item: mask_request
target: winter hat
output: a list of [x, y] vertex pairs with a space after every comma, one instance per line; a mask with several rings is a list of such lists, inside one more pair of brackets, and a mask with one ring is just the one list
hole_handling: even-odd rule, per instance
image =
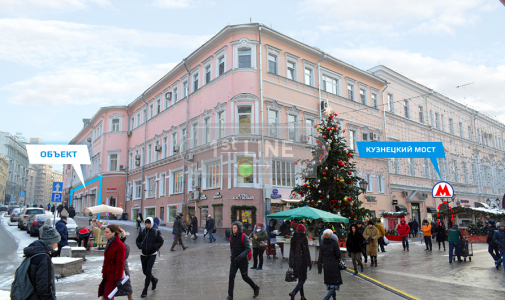
[[306, 227], [302, 224], [298, 224], [296, 228], [296, 231], [299, 232], [304, 233], [306, 231]]
[[211, 215], [208, 215], [209, 218], [211, 218]]
[[183, 217], [183, 213], [179, 213], [179, 216], [182, 217]]
[[495, 221], [492, 219], [491, 218], [488, 222], [489, 224], [494, 225], [495, 225]]
[[405, 218], [401, 218], [400, 222], [405, 222]]
[[367, 224], [370, 225], [374, 225], [374, 222], [371, 220], [369, 220]]
[[56, 243], [60, 242], [61, 238], [60, 234], [58, 232], [55, 228], [48, 225], [44, 225], [42, 228], [43, 231], [41, 236], [40, 239], [50, 245], [54, 243]]
[[499, 222], [497, 225], [497, 227], [500, 227], [505, 226], [505, 222]]
[[331, 229], [326, 229], [323, 233], [323, 238], [328, 239], [330, 238], [333, 233]]
[[355, 223], [358, 224], [362, 224], [364, 223], [360, 220], [359, 220]]

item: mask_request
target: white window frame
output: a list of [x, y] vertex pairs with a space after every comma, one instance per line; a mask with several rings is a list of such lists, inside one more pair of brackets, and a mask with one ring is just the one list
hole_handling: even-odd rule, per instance
[[420, 105], [418, 106], [419, 120], [421, 124], [425, 124], [425, 120], [424, 107]]
[[[281, 134], [280, 125], [280, 114], [281, 110], [280, 108], [272, 107], [268, 107], [267, 112], [268, 135], [268, 136], [276, 138], [280, 138]], [[276, 114], [275, 123], [271, 123], [270, 120], [270, 112], [275, 112]], [[272, 135], [271, 129], [271, 124], [273, 124], [272, 126], [274, 127], [275, 131], [275, 135]]]
[[[239, 49], [244, 49], [249, 48], [251, 51], [251, 64], [250, 68], [256, 69], [256, 58], [257, 48], [258, 42], [256, 41], [250, 40], [246, 38], [241, 38], [241, 39], [237, 41], [231, 42], [231, 44], [233, 48], [233, 69], [238, 69], [239, 67], [239, 60], [238, 53]], [[249, 68], [245, 68], [245, 69], [249, 69]]]
[[136, 127], [136, 128], [140, 126], [142, 123], [141, 114], [140, 110], [138, 113], [137, 111], [137, 115], [136, 122], [137, 120]]
[[129, 169], [133, 169], [134, 160], [133, 157], [134, 159], [133, 155], [134, 155], [132, 151], [133, 150], [130, 150], [129, 157]]
[[406, 158], [407, 168], [407, 175], [412, 176], [416, 176], [416, 162], [415, 158]]
[[135, 200], [141, 199], [142, 195], [141, 196], [142, 190], [142, 184], [141, 179], [138, 179], [133, 181], [134, 188], [133, 192], [132, 199]]
[[433, 114], [433, 110], [430, 110], [430, 123], [431, 127], [434, 127], [434, 121]]
[[[217, 189], [221, 189], [222, 187], [222, 171], [223, 167], [220, 159], [215, 159], [207, 161], [206, 160], [203, 164], [204, 168], [203, 170], [204, 170], [201, 180], [202, 178], [202, 187], [204, 190]], [[209, 173], [209, 167], [216, 165], [217, 163], [218, 168], [218, 172], [217, 177], [212, 174]], [[212, 183], [210, 186], [209, 183], [209, 179]]]
[[[109, 152], [108, 153], [108, 168], [107, 168], [109, 172], [115, 172], [119, 171], [120, 157], [120, 151], [111, 151]], [[111, 162], [112, 164], [112, 160], [111, 157], [113, 155], [117, 155], [116, 164], [116, 170], [114, 170], [110, 167], [112, 167]]]
[[[363, 104], [364, 105], [371, 106], [368, 102], [368, 93], [369, 93], [368, 89], [368, 85], [365, 84], [361, 82], [358, 82], [359, 92], [359, 103]], [[365, 92], [364, 93], [364, 104], [361, 97], [361, 91]]]
[[376, 172], [377, 184], [377, 193], [385, 193], [385, 182], [384, 173], [382, 173]]
[[168, 156], [169, 151], [168, 150], [169, 144], [168, 140], [169, 140], [168, 136], [164, 136], [163, 139], [163, 146], [162, 144], [163, 152], [163, 158], [167, 158]]
[[438, 112], [435, 112], [435, 128], [439, 130], [441, 130], [440, 115]]
[[[285, 56], [286, 64], [286, 78], [290, 79], [290, 80], [298, 81], [298, 65], [299, 57], [295, 55], [291, 54], [287, 52], [284, 52]], [[292, 63], [294, 67], [294, 71], [293, 78], [291, 79], [288, 76], [289, 71], [288, 68], [288, 63]]]
[[[184, 173], [182, 168], [174, 170], [171, 170], [170, 181], [170, 195], [177, 194], [182, 194], [183, 190], [184, 178]], [[175, 181], [178, 177], [176, 176], [180, 173], [181, 176], [182, 174], [182, 181], [179, 186], [176, 186], [176, 182]], [[178, 189], [175, 188], [180, 188], [180, 190]]]
[[145, 164], [146, 157], [145, 154], [145, 147], [142, 147], [141, 150], [141, 166], [144, 166]]
[[453, 181], [457, 183], [459, 183], [459, 172], [458, 163], [457, 159], [452, 159], [451, 170], [452, 168], [453, 177]]
[[181, 96], [181, 100], [186, 98], [188, 96], [189, 92], [188, 79], [184, 79], [186, 80], [181, 80], [181, 88], [182, 92]]
[[134, 128], [135, 130], [135, 117], [134, 114], [131, 118], [130, 130], [133, 131]]
[[463, 182], [463, 183], [467, 184], [469, 183], [468, 170], [468, 163], [466, 161], [462, 161], [461, 165], [462, 165]]
[[175, 208], [175, 213], [177, 213], [179, 209], [179, 205], [177, 204], [171, 204], [167, 205], [167, 223], [174, 223], [176, 218], [176, 217], [171, 216], [170, 212], [170, 208], [176, 207]]
[[411, 119], [410, 102], [408, 99], [404, 99], [403, 102], [404, 117], [408, 119]]
[[155, 149], [157, 148], [155, 147], [160, 146], [160, 141], [158, 140], [156, 140], [154, 144], [154, 158], [153, 162], [155, 162], [159, 160], [160, 160], [160, 152]]
[[464, 123], [460, 122], [459, 123], [460, 137], [464, 138], [464, 135], [463, 124]]
[[441, 130], [445, 132], [445, 121], [444, 116], [445, 115], [441, 114]]
[[349, 140], [349, 144], [348, 142], [349, 149], [356, 151], [357, 151], [357, 146], [356, 142], [358, 141], [358, 129], [353, 128], [349, 128], [349, 136], [348, 134]]
[[206, 144], [211, 142], [212, 141], [211, 126], [211, 118], [210, 116], [203, 119], [203, 121], [204, 126], [203, 127], [203, 135], [202, 140], [203, 138], [203, 143], [201, 144]]
[[[226, 136], [226, 109], [221, 109], [223, 110], [215, 111], [216, 127], [216, 140], [223, 138]], [[221, 125], [221, 120], [219, 117], [222, 112], [223, 119], [222, 117], [222, 119], [223, 121]], [[223, 128], [220, 127], [223, 126]]]
[[[254, 132], [253, 124], [254, 122], [254, 116], [255, 118], [254, 111], [255, 107], [253, 103], [245, 103], [243, 104], [239, 104], [235, 106], [235, 110], [236, 128], [236, 134], [253, 134]], [[250, 107], [251, 112], [250, 113], [250, 133], [240, 133], [240, 116], [238, 111], [239, 107]], [[248, 115], [245, 113], [240, 113], [243, 114]]]
[[[305, 115], [304, 125], [305, 129], [305, 133], [307, 136], [307, 142], [308, 144], [313, 145], [315, 144], [315, 140], [314, 127], [316, 124], [316, 118], [312, 117], [308, 117], [306, 113]], [[310, 125], [306, 122], [310, 121]]]
[[394, 94], [390, 93], [387, 93], [387, 104], [388, 112], [395, 114], [395, 109]]
[[[223, 75], [227, 72], [227, 63], [226, 50], [227, 46], [225, 44], [225, 46], [218, 50], [214, 55], [216, 58], [216, 65], [215, 74], [216, 74], [215, 78], [216, 78]], [[220, 74], [219, 70], [220, 64], [220, 60], [223, 59], [224, 65], [222, 74]]]
[[[117, 132], [121, 131], [122, 126], [121, 125], [121, 118], [112, 118], [110, 121], [110, 132]], [[117, 128], [115, 128], [114, 124], [114, 120], [115, 122], [117, 119]]]
[[179, 93], [178, 82], [176, 84], [172, 86], [172, 105], [176, 104], [179, 100], [178, 97]]
[[[256, 158], [254, 153], [234, 153], [234, 158], [235, 156], [234, 163], [234, 186], [239, 187], [253, 187], [256, 181], [257, 173], [256, 163]], [[245, 157], [252, 158], [253, 173], [252, 176], [252, 183], [238, 183], [238, 177], [240, 176], [238, 172], [238, 158], [241, 157]]]
[[[280, 55], [282, 50], [279, 49], [274, 47], [267, 44], [266, 46], [265, 44], [267, 55], [266, 54], [267, 62], [267, 72], [272, 73], [276, 75], [280, 75]], [[274, 72], [270, 72], [270, 58], [269, 56], [275, 57], [275, 68]]]
[[428, 158], [422, 158], [422, 159], [423, 177], [426, 178], [430, 179], [431, 177], [430, 166], [430, 162]]
[[[287, 116], [287, 135], [288, 133], [287, 139], [293, 141], [298, 141], [299, 129], [299, 125], [298, 127], [299, 121], [299, 115], [292, 113], [288, 113]], [[290, 137], [290, 129], [291, 123], [289, 122], [290, 118], [290, 117], [294, 117], [294, 122], [292, 122], [292, 123], [294, 134], [293, 138]]]
[[180, 143], [180, 152], [182, 153], [189, 149], [187, 148], [189, 147], [187, 139], [188, 139], [188, 132], [186, 127], [180, 127], [180, 133], [181, 131], [180, 138], [181, 142]]
[[[191, 148], [193, 148], [198, 147], [199, 133], [199, 123], [197, 122], [193, 122], [191, 125]], [[195, 131], [196, 129], [196, 133]]]
[[[213, 72], [212, 71], [212, 57], [202, 63], [203, 67], [203, 72], [204, 78], [203, 76], [205, 83], [204, 81], [204, 85], [208, 84], [209, 83], [213, 80], [212, 77]], [[211, 78], [207, 79], [207, 69], [211, 70], [210, 71], [210, 77]]]
[[[287, 188], [291, 188], [295, 186], [297, 182], [296, 179], [297, 167], [296, 169], [295, 161], [284, 159], [273, 158], [271, 161], [271, 171], [270, 173], [272, 186], [276, 187]], [[277, 169], [279, 163], [280, 168], [284, 163], [284, 173]], [[287, 184], [289, 181], [289, 184], [282, 185], [282, 179], [284, 179]], [[289, 170], [287, 170], [286, 166], [289, 166]]]
[[146, 106], [143, 110], [143, 117], [142, 124], [146, 123], [147, 121], [147, 116], [148, 118], [147, 113], [147, 108]]
[[367, 171], [369, 172], [365, 173], [367, 178], [368, 183], [366, 191], [369, 192], [373, 193], [374, 191], [374, 178], [373, 171]]
[[165, 172], [160, 174], [159, 185], [159, 197], [164, 196], [166, 196], [166, 185], [167, 173]]
[[[315, 64], [311, 62], [304, 59], [302, 60], [303, 64], [303, 83], [306, 85], [310, 86], [315, 87]], [[306, 78], [306, 71], [304, 70], [310, 70], [311, 75], [310, 79], [311, 78], [310, 83], [307, 83]]]
[[[152, 198], [156, 198], [156, 176], [154, 175], [155, 176], [150, 176], [146, 178], [146, 185], [147, 185], [145, 193], [145, 199]], [[151, 196], [151, 191], [153, 192]]]
[[[200, 89], [201, 85], [200, 66], [199, 64], [196, 68], [194, 68], [192, 73], [191, 74], [191, 89], [192, 87], [191, 93], [193, 93]], [[197, 81], [195, 87], [195, 77]]]
[[[353, 78], [346, 77], [346, 90], [347, 96], [346, 98], [351, 101], [357, 102], [356, 99], [356, 80], [352, 79]], [[349, 92], [349, 87], [351, 87], [352, 98], [351, 96]]]
[[454, 122], [453, 118], [449, 118], [449, 127], [450, 133], [454, 135], [455, 133], [454, 126]]
[[147, 146], [147, 153], [146, 162], [147, 160], [146, 164], [149, 164], [153, 162], [152, 157], [152, 152], [153, 150], [152, 143], [149, 143]]

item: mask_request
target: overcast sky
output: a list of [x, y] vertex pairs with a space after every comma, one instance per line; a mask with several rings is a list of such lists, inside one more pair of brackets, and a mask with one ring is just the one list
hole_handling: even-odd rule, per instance
[[[22, 132], [25, 137], [39, 137], [46, 143], [67, 143], [82, 127], [82, 118], [89, 118], [102, 106], [128, 104], [186, 56], [228, 24], [259, 22], [333, 55], [360, 68], [368, 69], [378, 64], [382, 64], [436, 91], [488, 114], [505, 123], [505, 54], [505, 7], [497, 0], [430, 0], [416, 1], [394, 0], [364, 0], [250, 1], [148, 0], [142, 1], [110, 0], [0, 0], [0, 130], [13, 133]], [[463, 88], [455, 88], [466, 83], [474, 83]]]

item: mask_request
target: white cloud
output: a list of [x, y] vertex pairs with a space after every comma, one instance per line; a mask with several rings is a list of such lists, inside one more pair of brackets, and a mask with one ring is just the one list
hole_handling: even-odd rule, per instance
[[108, 0], [0, 0], [0, 7], [2, 11], [6, 12], [16, 13], [30, 11], [37, 11], [42, 9], [53, 10], [80, 10], [85, 9], [89, 6], [87, 5], [92, 3], [104, 7], [111, 6]]
[[159, 7], [166, 8], [185, 8], [189, 6], [193, 1], [191, 0], [155, 0], [154, 3], [154, 5]]
[[[496, 87], [501, 87], [505, 81], [505, 64], [490, 67], [480, 64], [472, 64], [450, 59], [438, 59], [408, 51], [392, 50], [385, 48], [373, 48], [364, 47], [355, 49], [343, 48], [332, 49], [329, 53], [345, 61], [353, 61], [355, 65], [359, 64], [370, 67], [375, 66], [378, 62], [415, 81], [425, 86], [432, 88], [437, 92], [441, 94], [500, 120], [505, 124], [505, 97], [501, 90]], [[473, 82], [473, 84], [460, 88], [455, 87]]]
[[497, 3], [491, 3], [487, 0], [430, 0], [416, 1], [394, 0], [363, 0], [359, 1], [337, 0], [307, 0], [300, 4], [300, 14], [315, 13], [322, 16], [323, 21], [337, 21], [321, 27], [321, 29], [329, 31], [350, 31], [355, 32], [361, 30], [372, 31], [385, 34], [405, 33], [414, 31], [426, 33], [453, 33], [453, 28], [474, 22], [478, 19], [481, 12], [490, 10], [496, 7]]
[[10, 84], [3, 88], [14, 95], [8, 102], [24, 105], [62, 105], [66, 104], [83, 105], [94, 104], [98, 106], [111, 105], [124, 105], [129, 103], [147, 88], [173, 68], [176, 63], [154, 65], [136, 65], [106, 70], [96, 70], [92, 68], [72, 68], [41, 74], [28, 79]]

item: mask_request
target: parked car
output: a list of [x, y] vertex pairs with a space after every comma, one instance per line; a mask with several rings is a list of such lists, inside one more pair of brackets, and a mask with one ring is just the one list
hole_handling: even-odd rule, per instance
[[26, 229], [27, 227], [27, 222], [30, 216], [33, 215], [40, 214], [44, 214], [44, 209], [40, 208], [25, 208], [21, 213], [19, 216], [18, 223], [18, 228], [22, 230]]
[[9, 206], [8, 214], [11, 214], [12, 211], [17, 208], [21, 208], [17, 205], [13, 205]]
[[[52, 226], [61, 219], [59, 218], [54, 218], [54, 215], [39, 214], [30, 217], [27, 226], [27, 232], [32, 236], [38, 236], [40, 227], [42, 226], [47, 219], [51, 219], [51, 226]], [[77, 240], [77, 228], [78, 226], [75, 221], [71, 218], [67, 218], [67, 225], [66, 223], [68, 234], [68, 239]]]
[[7, 211], [8, 213], [8, 206], [6, 205], [1, 205], [0, 203], [0, 211]]
[[10, 222], [17, 222], [19, 220], [19, 216], [21, 212], [21, 209], [19, 208], [14, 208], [11, 213], [10, 216]]

